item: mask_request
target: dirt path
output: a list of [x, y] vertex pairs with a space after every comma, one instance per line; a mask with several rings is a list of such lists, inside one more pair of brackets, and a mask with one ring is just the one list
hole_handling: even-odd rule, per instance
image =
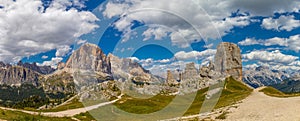
[[82, 108], [66, 110], [65, 111], [53, 112], [44, 112], [38, 113], [40, 112], [29, 111], [16, 109], [1, 107], [0, 108], [4, 110], [18, 111], [34, 115], [39, 115], [39, 114], [44, 116], [55, 117], [71, 117], [76, 115], [82, 113], [93, 110], [94, 109], [96, 109], [103, 106], [111, 104], [117, 101], [121, 98], [122, 95], [118, 96], [118, 99], [108, 102], [100, 103], [99, 104], [86, 107]]
[[226, 118], [226, 121], [300, 121], [300, 97], [280, 98], [272, 97], [268, 96], [263, 93], [258, 91], [262, 88], [258, 88], [260, 89], [255, 89], [251, 95], [245, 99], [244, 98], [243, 103], [239, 104], [238, 108], [232, 111], [234, 112], [231, 113], [230, 112]]

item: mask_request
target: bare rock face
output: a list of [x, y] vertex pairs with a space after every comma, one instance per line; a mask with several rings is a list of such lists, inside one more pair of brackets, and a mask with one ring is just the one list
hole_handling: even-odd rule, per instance
[[64, 68], [66, 64], [63, 62], [59, 62], [57, 65], [57, 69], [60, 70]]
[[180, 85], [180, 90], [179, 94], [186, 94], [192, 92], [194, 92], [205, 87], [206, 86], [205, 82], [206, 83], [200, 76], [199, 71], [195, 66], [196, 65], [192, 62], [193, 63], [187, 63], [183, 72], [182, 71], [182, 75]]
[[245, 69], [243, 73], [243, 81], [249, 85], [255, 88], [262, 86], [267, 86], [281, 83], [282, 82], [290, 77], [289, 74], [283, 71], [277, 70], [272, 70], [267, 67], [263, 66], [260, 66], [260, 67]]
[[56, 70], [50, 67], [52, 66], [38, 66], [35, 62], [33, 63], [24, 63], [21, 61], [20, 60], [17, 64], [18, 66], [22, 66], [22, 67], [30, 69], [37, 72], [41, 74], [49, 74], [55, 71]]
[[119, 57], [112, 55], [114, 54], [109, 54], [108, 57], [110, 59], [111, 65], [111, 69], [114, 79], [119, 81], [123, 81], [134, 80], [138, 82], [145, 82], [150, 83], [157, 82], [158, 80], [157, 78], [152, 75], [149, 71], [145, 69], [138, 63], [133, 61], [134, 60], [123, 58], [117, 58]]
[[70, 57], [66, 63], [66, 67], [71, 68], [76, 68], [80, 69], [97, 71], [110, 74], [111, 72], [110, 60], [109, 60], [100, 48], [96, 45], [87, 43], [87, 44], [82, 45], [79, 49], [74, 52], [73, 53]]
[[240, 48], [235, 44], [227, 42], [224, 42], [219, 45], [218, 44], [217, 51], [215, 57], [215, 71], [219, 72], [222, 74], [224, 74], [232, 76], [237, 80], [243, 81], [242, 80], [242, 62]]
[[30, 69], [25, 68], [20, 66], [6, 66], [5, 68], [1, 68], [0, 71], [0, 84], [13, 85], [20, 86], [22, 84], [31, 84], [35, 86], [39, 86], [40, 85], [39, 80], [39, 73]]
[[[166, 81], [168, 85], [177, 85], [178, 83], [178, 81], [176, 81], [181, 79], [181, 74], [179, 73], [180, 74], [170, 71], [172, 70], [167, 70], [167, 76]], [[177, 76], [177, 80], [176, 78]]]
[[182, 74], [182, 80], [193, 79], [198, 79], [200, 77], [199, 74], [199, 73], [196, 67], [195, 68], [195, 63], [191, 62], [193, 63], [190, 63], [186, 64], [186, 66], [184, 72]]

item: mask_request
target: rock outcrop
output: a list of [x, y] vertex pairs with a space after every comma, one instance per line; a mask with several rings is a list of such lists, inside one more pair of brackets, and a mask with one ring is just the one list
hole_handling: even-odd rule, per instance
[[114, 54], [109, 54], [108, 57], [110, 59], [111, 65], [111, 69], [113, 76], [114, 79], [122, 82], [130, 80], [133, 80], [139, 82], [147, 83], [151, 83], [158, 82], [159, 80], [147, 70], [142, 67], [139, 63], [133, 61], [133, 60], [125, 58], [117, 58], [119, 57], [112, 55]]
[[175, 85], [179, 84], [179, 82], [181, 79], [181, 73], [172, 72], [171, 70], [167, 70], [167, 74], [166, 83], [169, 85]]
[[222, 42], [222, 43], [218, 45], [217, 50], [215, 57], [215, 71], [216, 71], [229, 76], [233, 76], [236, 80], [242, 81], [242, 65], [241, 52], [239, 47], [235, 44], [227, 42]]
[[31, 84], [35, 86], [39, 86], [40, 84], [39, 80], [39, 76], [40, 74], [35, 71], [34, 71], [30, 69], [19, 66], [12, 66], [8, 65], [0, 69], [0, 84], [13, 85], [18, 86], [22, 84]]
[[57, 65], [57, 69], [60, 70], [64, 68], [66, 64], [63, 62], [59, 62]]
[[195, 68], [195, 63], [191, 62], [193, 63], [187, 63], [185, 67], [184, 72], [182, 74], [182, 80], [181, 78], [182, 81], [192, 79], [199, 79], [200, 77], [199, 73], [196, 67]]

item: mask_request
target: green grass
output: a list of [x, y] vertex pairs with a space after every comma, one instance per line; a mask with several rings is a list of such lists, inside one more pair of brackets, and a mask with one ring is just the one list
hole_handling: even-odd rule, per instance
[[85, 112], [87, 113], [81, 113], [75, 116], [75, 118], [76, 118], [82, 121], [96, 121], [93, 116], [88, 113], [90, 112]]
[[[210, 101], [214, 102], [212, 101], [217, 101], [216, 105], [215, 105], [214, 109], [216, 109], [230, 105], [234, 104], [250, 95], [253, 90], [241, 82], [235, 80], [231, 77], [230, 77], [226, 79], [225, 82], [224, 88], [219, 98], [216, 98], [212, 97], [213, 100]], [[205, 110], [205, 108], [210, 108], [205, 105], [203, 107], [202, 105], [205, 98], [206, 93], [208, 89], [209, 88], [204, 88], [206, 89], [199, 90], [197, 94], [196, 98], [192, 105], [190, 107], [185, 114], [186, 115], [192, 115], [197, 114], [199, 113], [201, 108]]]
[[5, 110], [0, 109], [0, 119], [4, 120], [13, 121], [75, 121], [71, 119], [72, 118], [66, 117], [59, 118], [57, 117], [47, 117], [39, 115], [32, 115], [25, 113], [17, 111], [13, 111]]
[[[88, 117], [92, 115], [97, 119], [114, 121], [115, 120], [131, 121], [132, 120], [136, 121], [143, 120], [152, 120], [167, 119], [176, 117], [184, 115], [190, 115], [199, 114], [200, 110], [207, 108], [208, 109], [210, 108], [215, 109], [226, 106], [234, 104], [250, 95], [252, 91], [249, 87], [242, 83], [243, 82], [236, 81], [231, 77], [226, 79], [226, 81], [214, 86], [218, 87], [224, 84], [226, 88], [221, 92], [220, 98], [216, 98], [212, 97], [212, 102], [215, 101], [216, 105], [212, 107], [208, 105], [209, 103], [206, 102], [206, 105], [201, 106], [204, 102], [206, 94], [209, 88], [205, 88], [200, 90], [195, 93], [185, 95], [177, 96], [157, 95], [153, 97], [146, 99], [139, 99], [131, 97], [127, 95], [123, 96], [121, 100], [117, 101], [114, 105], [105, 106], [95, 110], [90, 111], [90, 114], [86, 113], [80, 114], [82, 118], [83, 117]], [[76, 118], [80, 117], [78, 114]]]
[[283, 98], [287, 97], [291, 97], [300, 96], [300, 93], [292, 93], [288, 94], [280, 91], [272, 87], [268, 87], [270, 86], [264, 88], [258, 91], [261, 92], [262, 92], [267, 95], [270, 96]]
[[83, 108], [84, 106], [81, 102], [80, 103], [78, 98], [75, 98], [73, 99], [69, 102], [64, 105], [62, 105], [58, 107], [52, 109], [38, 110], [40, 112], [55, 112], [68, 110], [70, 109]]
[[160, 110], [169, 104], [175, 96], [159, 95], [157, 95], [148, 99], [140, 99], [131, 97], [127, 95], [124, 95], [121, 100], [118, 101], [114, 104], [117, 108], [122, 109], [127, 112], [131, 113], [142, 114], [146, 114], [158, 111]]

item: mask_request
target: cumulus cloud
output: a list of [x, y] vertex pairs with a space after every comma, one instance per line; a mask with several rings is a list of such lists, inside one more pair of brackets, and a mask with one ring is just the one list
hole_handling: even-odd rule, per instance
[[[167, 32], [171, 32], [169, 36], [174, 44], [181, 47], [187, 47], [186, 43], [190, 44], [196, 40], [212, 38], [214, 39], [219, 38], [219, 34], [224, 35], [228, 32], [235, 26], [245, 26], [249, 24], [249, 16], [245, 16], [229, 17], [233, 11], [228, 11], [224, 12], [223, 10], [217, 9], [211, 6], [218, 3], [216, 2], [212, 3], [209, 11], [205, 11], [200, 7], [206, 6], [205, 3], [199, 3], [191, 1], [189, 2], [178, 0], [170, 2], [171, 1], [163, 0], [142, 1], [134, 0], [129, 0], [123, 3], [111, 1], [107, 3], [106, 8], [103, 12], [103, 15], [109, 18], [116, 16], [123, 16], [115, 23], [115, 27], [119, 30], [123, 31], [124, 35], [131, 31], [128, 28], [132, 27], [132, 21], [137, 20], [146, 24], [163, 25], [159, 27], [148, 26], [151, 27], [144, 32], [145, 40], [149, 39], [150, 37], [154, 36], [154, 39], [160, 39], [163, 37], [168, 36]], [[219, 4], [221, 8], [226, 6]], [[216, 11], [210, 11], [214, 9]], [[168, 31], [164, 28], [168, 28]]]
[[[123, 35], [127, 35], [131, 32], [129, 28], [133, 26], [132, 21], [136, 20], [146, 24], [164, 25], [161, 27], [151, 27], [144, 32], [145, 40], [147, 40], [152, 36], [154, 36], [156, 40], [168, 35], [171, 39], [173, 44], [184, 48], [189, 46], [189, 44], [201, 39], [207, 40], [210, 39], [216, 39], [229, 33], [233, 27], [237, 26], [240, 27], [246, 26], [255, 21], [250, 17], [257, 16], [272, 16], [276, 12], [290, 12], [299, 10], [300, 2], [293, 0], [288, 0], [284, 1], [280, 0], [253, 0], [249, 1], [231, 0], [224, 1], [222, 0], [198, 1], [188, 1], [176, 0], [171, 2], [167, 0], [153, 0], [149, 1], [131, 0], [127, 0], [122, 2], [118, 1], [111, 1], [106, 4], [103, 10], [103, 15], [108, 18], [117, 17], [122, 17], [115, 23], [116, 29], [123, 31]], [[232, 12], [238, 12], [239, 16], [232, 17]], [[165, 27], [169, 28], [169, 31], [164, 30]], [[165, 34], [169, 32], [171, 34]]]
[[33, 55], [55, 49], [59, 49], [59, 47], [64, 46], [69, 46], [74, 43], [76, 39], [82, 35], [89, 33], [99, 26], [94, 22], [98, 21], [98, 18], [90, 12], [80, 11], [73, 8], [66, 10], [67, 6], [75, 4], [80, 5], [80, 1], [76, 0], [70, 3], [69, 1], [56, 0], [52, 1], [48, 8], [44, 10], [41, 0], [19, 0], [15, 1], [11, 0], [6, 0], [4, 1], [0, 1], [0, 5], [4, 7], [0, 11], [0, 49], [1, 61], [6, 61], [11, 62], [11, 60], [16, 61], [24, 57]]
[[280, 17], [276, 19], [272, 18], [269, 18], [263, 19], [262, 25], [261, 26], [266, 29], [271, 30], [284, 31], [282, 30], [289, 31], [290, 31], [296, 28], [300, 27], [300, 20], [296, 20], [294, 15], [284, 15], [280, 16]]
[[208, 49], [200, 52], [198, 51], [189, 51], [191, 52], [180, 51], [176, 53], [175, 53], [174, 57], [179, 60], [198, 60], [207, 58], [211, 56], [215, 55], [216, 51], [215, 49]]
[[249, 53], [245, 54], [242, 55], [243, 59], [252, 60], [263, 62], [273, 63], [288, 64], [289, 64], [297, 60], [299, 57], [291, 55], [287, 55], [282, 53], [278, 50], [273, 51], [269, 52], [267, 51], [260, 50], [256, 51], [253, 51]]
[[245, 46], [249, 45], [253, 45], [257, 44], [267, 46], [271, 46], [276, 45], [284, 47], [284, 49], [291, 50], [297, 52], [299, 52], [300, 50], [300, 35], [294, 35], [292, 36], [291, 36], [287, 38], [274, 37], [269, 39], [263, 40], [259, 39], [259, 40], [254, 39], [250, 39], [248, 38], [244, 40], [239, 42], [238, 44], [241, 45]]
[[247, 46], [248, 45], [252, 45], [259, 44], [259, 41], [256, 40], [252, 38], [247, 38], [244, 40], [237, 43], [240, 45]]
[[58, 63], [62, 61], [64, 59], [60, 57], [54, 57], [49, 61], [44, 61], [44, 62], [40, 64], [39, 62], [38, 65], [41, 66], [51, 66], [52, 68], [56, 68]]
[[62, 46], [58, 47], [58, 48], [55, 54], [57, 57], [63, 57], [64, 56], [71, 51], [71, 47], [69, 46]]
[[45, 55], [44, 56], [43, 54], [42, 59], [47, 59], [49, 57]]
[[162, 40], [162, 38], [167, 36], [167, 34], [169, 31], [163, 28], [155, 27], [157, 28], [149, 28], [145, 31], [143, 32], [143, 36], [146, 38], [142, 39], [145, 41], [151, 39], [149, 38], [154, 37], [155, 40]]

